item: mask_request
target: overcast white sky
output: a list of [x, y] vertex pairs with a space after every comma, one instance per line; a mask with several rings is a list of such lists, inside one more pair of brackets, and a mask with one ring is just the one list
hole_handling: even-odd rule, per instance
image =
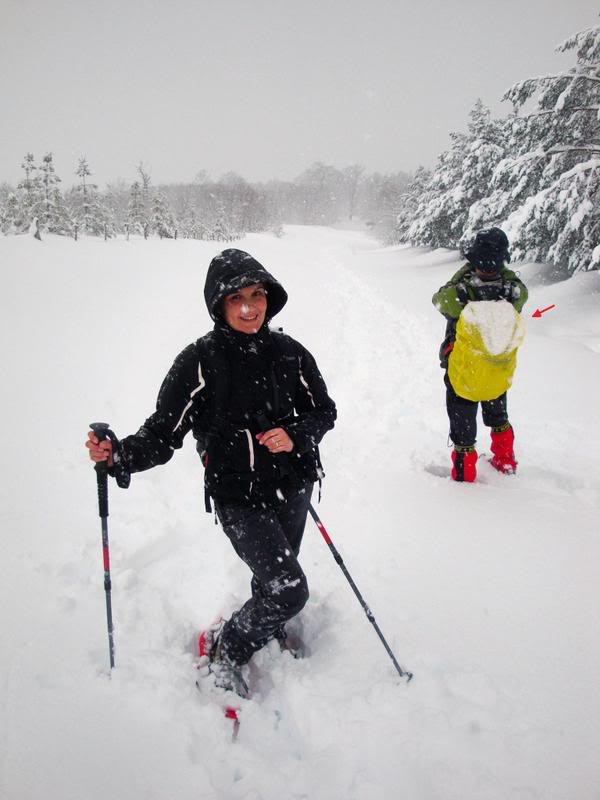
[[448, 144], [448, 131], [465, 129], [468, 112], [478, 96], [499, 116], [511, 109], [500, 101], [503, 91], [518, 80], [572, 66], [574, 57], [554, 54], [554, 46], [579, 29], [597, 25], [600, 3], [585, 0], [225, 0], [1, 0], [0, 99], [2, 110], [0, 133], [0, 180], [19, 181], [23, 156], [29, 150], [39, 159], [48, 151], [54, 152], [57, 172], [69, 186], [79, 157], [86, 155], [98, 185], [117, 178], [133, 180], [136, 163], [145, 162], [154, 183], [191, 180], [202, 168], [215, 178], [233, 169], [251, 180], [293, 177], [319, 159], [339, 167], [359, 162], [370, 171], [412, 170], [421, 163], [431, 165]]

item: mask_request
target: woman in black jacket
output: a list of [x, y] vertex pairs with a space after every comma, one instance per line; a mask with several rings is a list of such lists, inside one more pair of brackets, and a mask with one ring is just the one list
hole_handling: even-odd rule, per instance
[[91, 431], [86, 442], [92, 461], [108, 460], [110, 472], [121, 486], [128, 486], [130, 475], [168, 461], [192, 430], [204, 468], [208, 507], [212, 496], [220, 523], [238, 554], [252, 571], [252, 597], [227, 621], [205, 632], [200, 645], [207, 657], [209, 670], [218, 686], [248, 695], [241, 668], [271, 638], [285, 638], [284, 624], [302, 609], [308, 598], [307, 581], [297, 559], [314, 483], [323, 477], [317, 447], [325, 432], [333, 427], [337, 412], [312, 355], [297, 340], [268, 328], [268, 323], [288, 301], [286, 291], [252, 255], [230, 248], [214, 258], [209, 267], [204, 292], [207, 308], [215, 323], [212, 331], [183, 350], [178, 356], [160, 388], [155, 412], [136, 433], [111, 446], [110, 440], [99, 442]]

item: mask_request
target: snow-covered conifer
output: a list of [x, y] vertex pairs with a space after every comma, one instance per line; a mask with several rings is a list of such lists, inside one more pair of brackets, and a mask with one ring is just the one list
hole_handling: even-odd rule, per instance
[[96, 185], [88, 180], [92, 174], [86, 158], [80, 157], [76, 173], [80, 180], [79, 183], [69, 195], [72, 222], [75, 238], [81, 233], [97, 236], [103, 236], [107, 238], [113, 234], [113, 228], [110, 215], [99, 194]]
[[450, 135], [451, 147], [440, 155], [426, 187], [421, 201], [416, 208], [414, 220], [408, 231], [408, 239], [414, 244], [436, 247], [455, 247], [460, 235], [456, 223], [460, 213], [460, 194], [458, 189], [462, 174], [462, 165], [466, 155], [467, 145], [467, 135], [453, 131]]
[[151, 227], [153, 232], [157, 234], [160, 238], [173, 238], [175, 234], [175, 223], [165, 193], [156, 191], [152, 199], [152, 208]]
[[137, 171], [140, 177], [139, 189], [141, 210], [138, 216], [138, 227], [140, 227], [145, 239], [147, 239], [151, 229], [152, 225], [151, 219], [152, 215], [150, 189], [151, 177], [141, 160], [137, 167]]
[[423, 198], [427, 187], [431, 178], [431, 172], [420, 165], [406, 187], [406, 191], [402, 193], [398, 199], [398, 204], [396, 208], [396, 216], [394, 228], [389, 238], [389, 244], [395, 244], [408, 241], [408, 232], [415, 219], [416, 210]]
[[217, 241], [224, 242], [232, 241], [240, 237], [229, 218], [223, 202], [220, 201], [217, 203], [216, 216], [209, 229], [204, 234], [201, 238], [206, 238]]
[[22, 206], [16, 193], [12, 192], [8, 196], [0, 211], [0, 228], [4, 234], [16, 234], [25, 231], [25, 220]]
[[34, 219], [39, 219], [43, 212], [43, 195], [40, 177], [34, 157], [32, 153], [27, 153], [21, 166], [25, 173], [25, 178], [18, 184], [17, 191], [17, 198], [19, 203], [20, 209], [18, 217], [21, 221], [19, 229], [15, 232], [23, 232], [28, 231]]
[[130, 188], [130, 193], [127, 220], [128, 233], [138, 232], [147, 238], [150, 230], [150, 222], [144, 200], [144, 191], [140, 181], [135, 180]]
[[59, 186], [61, 180], [56, 174], [53, 159], [53, 154], [49, 152], [45, 155], [39, 168], [41, 188], [43, 197], [42, 204], [42, 212], [40, 218], [40, 223], [44, 230], [51, 233], [66, 234], [70, 232], [70, 220]]
[[467, 223], [469, 212], [474, 203], [487, 195], [489, 191], [489, 182], [496, 166], [504, 154], [504, 127], [502, 123], [491, 119], [489, 109], [478, 99], [471, 111], [467, 133], [451, 133], [452, 144], [449, 150], [441, 154], [426, 186], [421, 201], [416, 206], [413, 220], [405, 235], [406, 239], [416, 244], [427, 244], [434, 247], [457, 247]]
[[127, 219], [129, 198], [129, 185], [123, 180], [119, 180], [108, 183], [102, 197], [103, 204], [106, 210], [108, 217], [112, 222], [113, 228], [115, 232], [125, 232], [125, 228]]
[[475, 229], [481, 224], [502, 223], [510, 238], [514, 257], [550, 262], [573, 271], [599, 267], [593, 251], [600, 240], [600, 87], [600, 26], [577, 33], [556, 48], [562, 52], [577, 50], [576, 66], [561, 73], [521, 81], [507, 91], [504, 97], [513, 103], [515, 115], [510, 118], [510, 131], [506, 158], [499, 163], [491, 180], [489, 197], [472, 210], [469, 227]]
[[194, 203], [190, 197], [184, 197], [180, 213], [177, 214], [177, 227], [180, 235], [184, 238], [198, 239], [201, 238], [200, 233], [197, 211]]

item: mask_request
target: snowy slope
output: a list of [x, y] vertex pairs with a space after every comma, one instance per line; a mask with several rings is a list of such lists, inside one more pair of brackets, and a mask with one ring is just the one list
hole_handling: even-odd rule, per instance
[[[110, 525], [117, 669], [109, 676], [95, 477], [82, 446], [89, 421], [106, 419], [121, 436], [133, 431], [152, 410], [159, 383], [179, 350], [210, 328], [201, 293], [207, 264], [218, 246], [200, 242], [0, 239], [3, 280], [2, 508], [3, 554], [1, 657], [3, 739], [0, 786], [2, 800], [209, 799], [418, 800], [596, 800], [600, 799], [598, 590], [600, 485], [597, 399], [600, 395], [600, 273], [550, 285], [535, 264], [520, 268], [530, 288], [528, 331], [508, 405], [517, 436], [518, 476], [506, 478], [480, 460], [480, 481], [460, 486], [448, 480], [447, 422], [437, 349], [445, 325], [429, 299], [459, 264], [454, 252], [380, 248], [360, 232], [290, 226], [282, 239], [255, 234], [238, 243], [270, 267], [289, 291], [290, 303], [276, 320], [315, 354], [339, 409], [339, 422], [321, 448], [327, 474], [320, 514], [401, 663], [416, 674], [410, 686], [402, 683], [312, 522], [307, 528], [301, 557], [313, 593], [301, 619], [311, 656], [298, 662], [270, 647], [254, 659], [255, 700], [244, 705], [239, 740], [230, 744], [230, 725], [194, 684], [191, 643], [198, 628], [245, 600], [250, 576], [204, 508], [200, 471], [191, 439], [168, 466], [135, 477], [128, 492], [110, 487]], [[554, 302], [557, 308], [536, 320], [529, 314]], [[487, 431], [481, 430], [480, 451], [488, 447]]]

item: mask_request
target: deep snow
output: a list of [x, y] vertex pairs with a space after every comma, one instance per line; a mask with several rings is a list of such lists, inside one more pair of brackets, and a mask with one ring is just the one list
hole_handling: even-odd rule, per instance
[[[254, 658], [255, 699], [244, 705], [239, 740], [230, 744], [231, 725], [194, 685], [192, 639], [199, 628], [246, 599], [249, 575], [203, 506], [202, 478], [191, 438], [168, 466], [134, 477], [128, 492], [110, 486], [110, 526], [117, 667], [109, 677], [95, 476], [82, 445], [89, 422], [102, 418], [122, 436], [134, 430], [152, 410], [158, 386], [176, 354], [210, 327], [201, 292], [207, 265], [218, 245], [192, 241], [104, 241], [22, 237], [0, 239], [3, 280], [2, 343], [2, 504], [3, 554], [1, 654], [3, 736], [0, 797], [10, 800], [197, 800], [201, 798], [347, 800], [598, 800], [600, 796], [600, 719], [598, 615], [599, 512], [600, 272], [552, 285], [539, 265], [517, 265], [530, 290], [527, 333], [509, 400], [520, 468], [516, 477], [499, 476], [482, 458], [477, 485], [451, 483], [442, 373], [436, 362], [445, 322], [431, 304], [431, 295], [460, 265], [454, 252], [382, 248], [358, 231], [288, 227], [283, 238], [254, 234], [235, 244], [259, 258], [286, 286], [291, 300], [276, 321], [313, 351], [339, 409], [339, 423], [323, 442], [322, 455], [327, 474], [319, 512], [402, 665], [416, 673], [410, 685], [402, 683], [313, 524], [308, 522], [301, 558], [313, 593], [301, 619], [311, 656], [298, 662], [270, 647]], [[552, 303], [557, 308], [536, 320], [531, 313]], [[481, 430], [480, 451], [488, 447], [488, 433]]]

